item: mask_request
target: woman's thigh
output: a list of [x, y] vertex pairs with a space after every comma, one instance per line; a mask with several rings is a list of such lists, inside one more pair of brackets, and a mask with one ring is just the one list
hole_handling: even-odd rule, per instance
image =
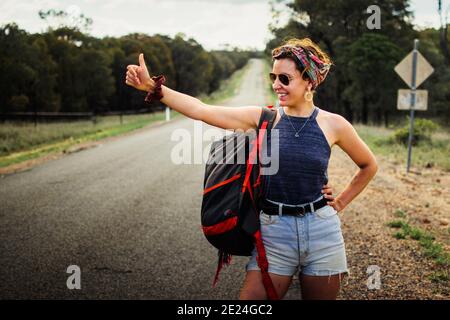
[[[243, 286], [241, 290], [239, 300], [263, 300], [267, 299], [266, 291], [263, 284], [261, 272], [256, 270], [247, 271]], [[271, 279], [276, 291], [279, 298], [282, 299], [288, 290], [292, 280], [292, 276], [285, 276], [269, 273]]]
[[327, 276], [312, 276], [301, 274], [299, 278], [302, 296], [302, 300], [335, 300], [340, 289], [340, 285], [345, 273]]

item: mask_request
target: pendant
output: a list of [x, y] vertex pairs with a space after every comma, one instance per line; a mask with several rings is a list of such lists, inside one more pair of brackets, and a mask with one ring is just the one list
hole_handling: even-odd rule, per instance
[[299, 137], [299, 134], [297, 133], [295, 133], [295, 137]]

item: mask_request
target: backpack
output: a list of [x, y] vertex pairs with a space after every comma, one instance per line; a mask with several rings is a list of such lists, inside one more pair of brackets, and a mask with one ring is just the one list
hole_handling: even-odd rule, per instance
[[212, 287], [216, 286], [222, 266], [230, 264], [232, 255], [243, 256], [250, 256], [256, 245], [258, 266], [261, 270], [264, 285], [269, 299], [278, 299], [268, 272], [268, 264], [260, 231], [258, 203], [263, 193], [263, 185], [260, 172], [261, 147], [265, 133], [269, 134], [276, 117], [277, 112], [270, 107], [262, 108], [260, 120], [256, 132], [234, 132], [212, 143], [205, 169], [204, 187], [201, 211], [201, 222], [204, 235], [211, 244], [218, 249], [219, 260]]

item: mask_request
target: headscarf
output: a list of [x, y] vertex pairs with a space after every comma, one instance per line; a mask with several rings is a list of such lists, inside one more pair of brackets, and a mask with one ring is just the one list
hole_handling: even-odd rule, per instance
[[297, 47], [286, 45], [277, 50], [272, 54], [274, 59], [278, 57], [285, 52], [289, 52], [293, 53], [296, 57], [298, 61], [308, 75], [312, 84], [313, 91], [320, 83], [324, 81], [330, 69], [331, 65], [330, 63], [326, 63], [322, 61], [315, 55], [312, 52], [301, 47]]

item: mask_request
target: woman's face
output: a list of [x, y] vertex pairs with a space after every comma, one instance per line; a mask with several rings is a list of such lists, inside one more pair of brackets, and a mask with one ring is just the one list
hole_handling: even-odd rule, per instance
[[287, 85], [283, 84], [280, 80], [278, 76], [272, 86], [273, 89], [277, 95], [280, 103], [280, 106], [293, 107], [300, 103], [304, 102], [304, 94], [311, 86], [309, 82], [302, 79], [300, 71], [296, 67], [295, 62], [290, 59], [285, 58], [283, 59], [279, 59], [274, 61], [273, 66], [272, 73], [278, 75], [283, 74], [288, 76], [289, 80], [289, 84]]

